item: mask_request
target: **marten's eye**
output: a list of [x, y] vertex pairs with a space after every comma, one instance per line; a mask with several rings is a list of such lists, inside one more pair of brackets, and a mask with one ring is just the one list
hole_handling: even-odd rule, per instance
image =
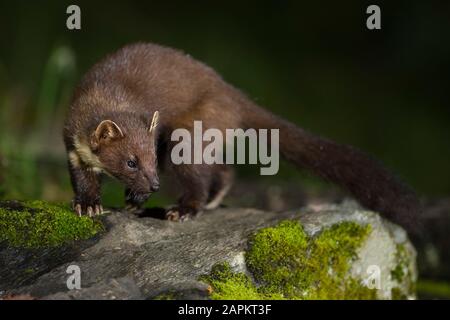
[[132, 169], [136, 169], [137, 168], [137, 164], [136, 162], [132, 160], [128, 160], [127, 162], [127, 166]]

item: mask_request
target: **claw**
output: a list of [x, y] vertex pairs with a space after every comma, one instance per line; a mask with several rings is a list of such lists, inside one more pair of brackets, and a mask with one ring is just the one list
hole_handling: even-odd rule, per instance
[[82, 203], [74, 203], [73, 205], [73, 209], [78, 216], [81, 217], [84, 215], [86, 215], [92, 218], [95, 216], [101, 215], [103, 212], [103, 207], [99, 204], [91, 205], [87, 206]]
[[180, 219], [180, 215], [178, 211], [173, 209], [171, 209], [166, 213], [165, 218], [170, 221], [178, 221]]
[[82, 209], [80, 204], [76, 204], [74, 210], [75, 208], [75, 211], [80, 218], [82, 215]]
[[88, 206], [87, 209], [87, 215], [90, 217], [92, 217], [94, 212], [93, 208], [90, 206]]
[[141, 211], [141, 207], [137, 205], [129, 204], [127, 204], [125, 208], [127, 211], [133, 214], [139, 214]]
[[185, 214], [180, 217], [180, 222], [184, 222], [189, 220], [193, 217], [192, 216], [191, 214]]
[[125, 207], [126, 210], [129, 211], [133, 211], [137, 208], [135, 206], [131, 204], [127, 204]]
[[170, 221], [175, 221], [184, 222], [190, 220], [194, 217], [194, 215], [190, 213], [187, 213], [181, 214], [179, 209], [175, 208], [172, 208], [166, 212], [165, 218]]

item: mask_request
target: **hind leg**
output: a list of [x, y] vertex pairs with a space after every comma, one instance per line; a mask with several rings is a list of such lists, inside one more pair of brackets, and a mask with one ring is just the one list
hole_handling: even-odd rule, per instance
[[205, 206], [205, 210], [211, 210], [217, 208], [221, 203], [223, 199], [227, 194], [231, 187], [234, 179], [234, 172], [232, 167], [224, 165], [217, 165], [218, 169], [215, 173], [211, 182], [209, 195], [207, 203]]
[[168, 210], [166, 214], [166, 219], [174, 221], [184, 221], [197, 215], [205, 209], [208, 210], [217, 208], [231, 187], [234, 176], [232, 168], [224, 165], [181, 165], [174, 168], [175, 173], [178, 180], [182, 185], [183, 189], [183, 194], [177, 206]]
[[183, 193], [176, 207], [169, 209], [166, 213], [166, 219], [173, 221], [183, 221], [193, 217], [203, 210], [208, 200], [210, 185], [214, 174], [215, 166], [200, 164], [195, 165], [191, 164], [183, 164], [179, 165], [173, 165], [172, 169], [175, 179], [182, 185]]

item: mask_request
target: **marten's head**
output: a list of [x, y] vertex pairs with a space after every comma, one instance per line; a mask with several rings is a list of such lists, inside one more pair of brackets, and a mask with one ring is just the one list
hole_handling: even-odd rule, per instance
[[98, 164], [93, 166], [116, 178], [124, 184], [129, 191], [128, 197], [132, 200], [141, 202], [145, 200], [154, 192], [158, 191], [159, 187], [159, 180], [157, 172], [156, 139], [156, 130], [158, 123], [159, 112], [155, 112], [151, 121], [148, 121], [149, 125], [145, 125], [142, 119], [132, 118], [122, 122], [127, 124], [121, 127], [119, 124], [111, 120], [104, 120], [100, 122], [90, 137], [90, 146]]

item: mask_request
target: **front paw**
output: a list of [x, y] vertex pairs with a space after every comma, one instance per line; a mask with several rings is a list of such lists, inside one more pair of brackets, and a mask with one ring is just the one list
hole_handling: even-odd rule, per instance
[[130, 213], [133, 214], [138, 215], [143, 212], [142, 206], [134, 203], [126, 203], [125, 210]]
[[199, 213], [191, 209], [175, 207], [168, 210], [167, 211], [165, 215], [165, 219], [171, 221], [175, 221], [184, 222], [192, 219], [197, 216], [198, 216]]
[[92, 202], [86, 202], [74, 200], [73, 203], [73, 209], [78, 216], [86, 215], [90, 217], [98, 216], [99, 215], [103, 214], [103, 208], [101, 204]]

